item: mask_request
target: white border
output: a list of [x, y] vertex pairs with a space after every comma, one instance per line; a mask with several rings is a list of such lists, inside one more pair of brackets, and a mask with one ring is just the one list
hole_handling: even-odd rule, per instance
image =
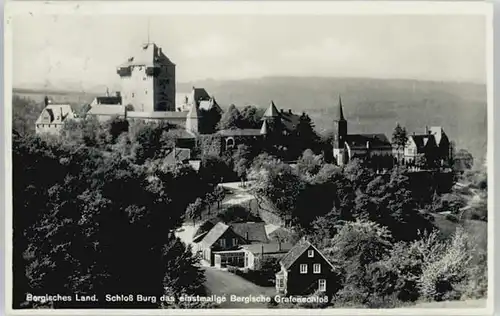
[[[74, 1], [54, 2], [12, 2], [8, 1], [5, 6], [4, 33], [5, 117], [6, 171], [5, 184], [5, 260], [5, 301], [7, 314], [12, 315], [185, 315], [197, 314], [202, 315], [283, 315], [337, 315], [341, 314], [372, 315], [434, 315], [438, 314], [461, 315], [478, 315], [493, 314], [493, 284], [494, 276], [493, 258], [494, 248], [493, 241], [494, 223], [493, 140], [493, 5], [481, 2], [450, 2], [378, 1], [368, 2], [362, 1], [348, 2], [332, 1], [328, 2], [320, 1], [237, 1], [233, 2], [191, 1], [183, 2], [179, 1], [159, 2], [144, 1], [130, 2], [113, 1], [105, 2], [78, 2]], [[321, 310], [299, 309], [261, 309], [161, 310], [109, 309], [73, 310], [69, 309], [59, 310], [12, 310], [12, 303], [12, 198], [6, 198], [12, 196], [11, 116], [12, 84], [12, 30], [11, 17], [19, 15], [23, 16], [31, 15], [54, 14], [93, 15], [100, 14], [123, 15], [174, 15], [178, 14], [189, 15], [206, 14], [229, 15], [235, 14], [286, 15], [375, 15], [385, 14], [410, 15], [484, 15], [486, 19], [486, 48], [488, 134], [487, 138], [488, 183], [488, 298], [486, 308], [438, 309], [411, 308], [389, 309], [333, 309]]]

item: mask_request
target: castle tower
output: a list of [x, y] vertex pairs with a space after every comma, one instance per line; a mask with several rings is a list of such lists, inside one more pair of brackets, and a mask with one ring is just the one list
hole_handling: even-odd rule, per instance
[[199, 121], [200, 115], [198, 107], [198, 102], [193, 102], [193, 103], [187, 115], [186, 122], [186, 130], [194, 134], [198, 134], [199, 132]]
[[336, 160], [338, 165], [342, 165], [346, 163], [345, 152], [345, 142], [347, 134], [347, 122], [344, 116], [341, 98], [339, 94], [339, 102], [338, 111], [334, 119], [333, 126], [335, 135], [332, 143], [333, 151], [333, 155]]
[[135, 111], [149, 112], [160, 111], [175, 111], [175, 65], [162, 51], [155, 43], [148, 43], [143, 45], [136, 55], [131, 57], [124, 63], [117, 67], [117, 73], [121, 79], [121, 84], [122, 104], [126, 106], [130, 104], [134, 107]]
[[261, 120], [265, 122], [266, 124], [266, 134], [272, 133], [278, 131], [280, 128], [281, 118], [280, 114], [273, 101], [271, 99], [271, 102], [269, 106], [265, 112]]

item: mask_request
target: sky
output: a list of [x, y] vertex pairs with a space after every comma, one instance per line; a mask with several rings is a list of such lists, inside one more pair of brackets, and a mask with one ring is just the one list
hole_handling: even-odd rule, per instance
[[253, 78], [267, 76], [306, 76], [396, 78], [486, 83], [486, 30], [484, 16], [462, 15], [407, 15], [350, 16], [342, 15], [303, 16], [277, 15], [184, 15], [141, 16], [123, 15], [49, 15], [33, 16], [29, 15], [13, 17], [13, 87], [46, 87], [66, 89], [92, 89], [103, 86], [117, 87], [119, 83], [116, 66], [128, 59], [149, 39], [161, 47], [163, 51], [176, 65], [177, 82], [186, 82], [211, 78], [219, 80]]

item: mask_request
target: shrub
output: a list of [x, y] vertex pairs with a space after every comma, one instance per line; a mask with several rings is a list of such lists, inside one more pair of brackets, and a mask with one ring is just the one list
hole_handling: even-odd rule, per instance
[[422, 298], [430, 300], [440, 301], [460, 298], [461, 294], [459, 288], [461, 283], [466, 280], [468, 266], [471, 260], [471, 247], [468, 234], [459, 226], [453, 236], [451, 241], [447, 241], [443, 248], [442, 255], [428, 258], [424, 261], [422, 273], [417, 282]]

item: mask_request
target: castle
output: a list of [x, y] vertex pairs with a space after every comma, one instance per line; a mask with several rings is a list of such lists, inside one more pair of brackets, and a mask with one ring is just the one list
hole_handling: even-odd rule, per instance
[[[105, 96], [96, 97], [90, 105], [87, 115], [93, 116], [102, 121], [117, 117], [129, 120], [165, 121], [177, 126], [179, 139], [192, 141], [203, 134], [217, 134], [221, 141], [220, 150], [232, 149], [242, 140], [271, 138], [277, 134], [290, 134], [295, 130], [301, 117], [289, 111], [278, 110], [272, 101], [263, 115], [261, 127], [256, 129], [235, 129], [217, 130], [216, 126], [223, 112], [214, 97], [202, 88], [193, 87], [189, 94], [181, 98], [176, 97], [176, 66], [155, 43], [145, 43], [137, 53], [118, 66], [116, 70], [121, 82], [121, 91], [112, 96], [107, 92]], [[342, 101], [339, 95], [338, 111], [333, 121], [335, 135], [332, 143], [334, 159], [338, 165], [344, 165], [354, 158], [370, 160], [374, 168], [381, 169], [390, 168], [394, 163], [414, 165], [421, 154], [434, 157], [443, 165], [450, 157], [450, 143], [447, 136], [441, 127], [426, 128], [425, 134], [408, 136], [408, 141], [404, 148], [395, 148], [384, 134], [348, 134], [347, 121], [344, 115]], [[50, 105], [46, 98], [46, 106], [36, 123], [36, 132], [57, 134], [66, 119], [74, 119], [74, 115], [69, 105]]]

